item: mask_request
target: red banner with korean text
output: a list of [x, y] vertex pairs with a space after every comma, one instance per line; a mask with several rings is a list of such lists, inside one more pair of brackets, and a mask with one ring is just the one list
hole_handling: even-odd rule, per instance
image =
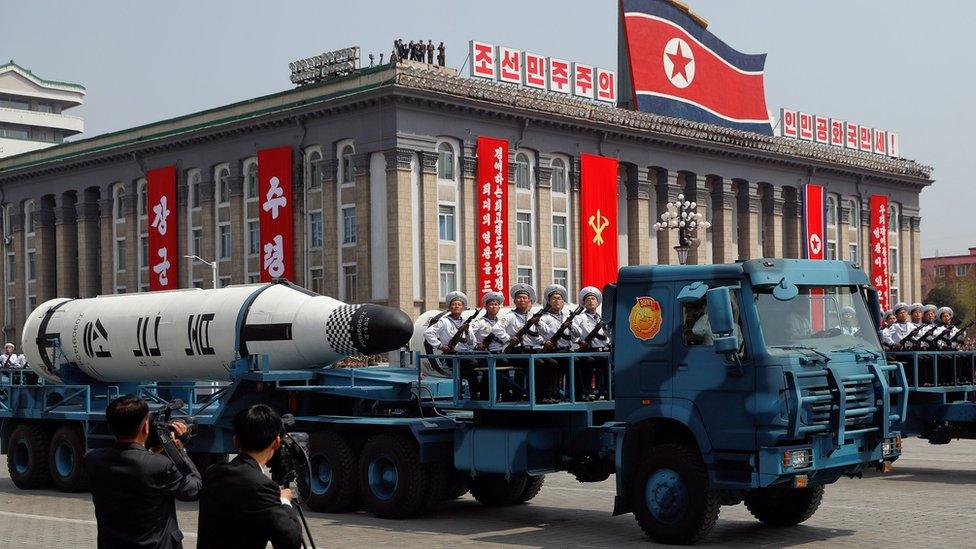
[[177, 289], [179, 286], [179, 259], [177, 231], [178, 224], [176, 203], [177, 197], [176, 170], [174, 165], [147, 171], [147, 209], [149, 218], [148, 239], [149, 291]]
[[509, 144], [507, 140], [479, 136], [477, 140], [477, 189], [478, 211], [478, 296], [471, 296], [480, 304], [482, 294], [488, 291], [495, 291], [503, 294], [506, 305], [509, 301], [508, 290], [508, 265], [507, 242], [509, 151]]
[[292, 204], [292, 147], [278, 147], [258, 151], [258, 182], [261, 265], [261, 282], [268, 282], [275, 278], [294, 279]]
[[583, 286], [594, 286], [601, 289], [607, 284], [617, 280], [618, 269], [617, 216], [618, 163], [616, 159], [581, 153], [580, 210], [580, 219], [581, 281]]
[[[804, 201], [805, 207], [804, 214], [806, 242], [805, 246], [807, 259], [820, 260], [825, 259], [824, 226], [825, 210], [824, 189], [821, 185], [807, 184], [804, 190]], [[823, 289], [815, 288], [810, 290], [811, 316], [811, 326], [815, 333], [821, 331], [825, 328], [824, 302], [822, 298], [818, 297], [823, 295]]]
[[888, 224], [888, 197], [881, 195], [871, 195], [869, 199], [870, 225], [870, 249], [871, 265], [870, 274], [872, 283], [879, 293], [879, 299], [882, 310], [890, 310], [890, 277], [888, 261], [888, 235], [889, 231]]

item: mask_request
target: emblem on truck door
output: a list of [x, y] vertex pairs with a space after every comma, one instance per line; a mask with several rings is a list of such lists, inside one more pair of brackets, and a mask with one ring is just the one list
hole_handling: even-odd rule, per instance
[[637, 298], [636, 304], [632, 307], [629, 317], [629, 325], [632, 332], [636, 338], [645, 341], [652, 339], [659, 333], [662, 325], [662, 314], [660, 303], [652, 297], [646, 296], [642, 296]]

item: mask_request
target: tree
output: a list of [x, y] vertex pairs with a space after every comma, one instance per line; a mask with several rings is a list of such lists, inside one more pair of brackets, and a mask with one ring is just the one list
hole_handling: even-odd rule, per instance
[[932, 304], [938, 307], [948, 306], [952, 308], [956, 317], [962, 318], [968, 310], [965, 301], [960, 299], [956, 292], [951, 291], [944, 287], [938, 286], [931, 289], [925, 299], [925, 304]]

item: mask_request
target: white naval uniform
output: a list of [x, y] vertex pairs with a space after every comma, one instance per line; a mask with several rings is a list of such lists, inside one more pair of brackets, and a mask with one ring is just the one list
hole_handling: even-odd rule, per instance
[[[575, 341], [579, 343], [590, 334], [601, 320], [600, 314], [596, 312], [590, 313], [587, 310], [573, 318], [571, 332]], [[605, 349], [610, 346], [610, 339], [605, 327], [602, 327], [592, 339], [589, 348], [596, 351]]]
[[[550, 311], [542, 316], [538, 325], [539, 329], [539, 333], [542, 338], [543, 344], [551, 339], [556, 333], [567, 318], [569, 313], [564, 309], [557, 313]], [[571, 330], [567, 329], [563, 337], [559, 338], [554, 344], [555, 349], [562, 350], [566, 350], [570, 349], [572, 343], [571, 336]]]
[[[424, 335], [426, 342], [436, 349], [448, 344], [464, 322], [463, 317], [455, 319], [448, 314], [440, 318], [437, 322], [430, 326], [425, 330]], [[464, 352], [471, 351], [473, 347], [473, 337], [469, 326], [467, 333], [463, 335], [454, 349], [455, 352]]]
[[889, 345], [894, 345], [900, 343], [901, 340], [915, 329], [916, 325], [909, 321], [904, 323], [896, 322], [882, 332], [883, 338], [883, 342]]
[[[509, 338], [513, 338], [525, 324], [533, 315], [531, 311], [524, 313], [519, 312], [517, 309], [513, 309], [504, 319], [506, 326], [506, 331]], [[521, 339], [523, 346], [529, 349], [540, 349], [545, 341], [539, 336], [539, 325], [537, 324], [525, 333]]]
[[485, 315], [477, 319], [471, 324], [470, 329], [474, 339], [475, 344], [481, 345], [490, 333], [494, 336], [486, 349], [490, 352], [499, 352], [504, 348], [510, 339], [510, 337], [506, 330], [506, 322], [499, 318], [489, 318]]
[[22, 368], [26, 367], [27, 363], [26, 357], [24, 355], [15, 353], [10, 355], [4, 354], [0, 354], [0, 368]]

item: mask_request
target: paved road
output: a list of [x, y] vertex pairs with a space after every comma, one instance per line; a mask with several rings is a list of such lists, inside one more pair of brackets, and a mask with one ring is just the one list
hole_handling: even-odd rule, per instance
[[[723, 508], [718, 524], [702, 546], [857, 547], [896, 544], [905, 546], [958, 547], [975, 545], [971, 523], [976, 515], [976, 441], [956, 441], [947, 446], [931, 446], [923, 441], [906, 441], [905, 456], [895, 464], [895, 471], [886, 475], [872, 473], [859, 480], [844, 479], [829, 488], [819, 512], [802, 526], [786, 529], [772, 529], [759, 526], [742, 505]], [[380, 520], [363, 513], [336, 515], [309, 513], [311, 528], [320, 547], [438, 547], [511, 545], [529, 547], [617, 547], [646, 545], [646, 540], [630, 515], [612, 518], [613, 481], [582, 485], [565, 473], [548, 476], [545, 489], [530, 505], [496, 509], [483, 508], [468, 496], [446, 505], [434, 515], [405, 521]], [[51, 491], [21, 492], [12, 485], [4, 467], [0, 477], [0, 547], [93, 547], [96, 529], [89, 495], [67, 495]], [[196, 504], [180, 504], [179, 521], [187, 535], [186, 547], [195, 547]]]

